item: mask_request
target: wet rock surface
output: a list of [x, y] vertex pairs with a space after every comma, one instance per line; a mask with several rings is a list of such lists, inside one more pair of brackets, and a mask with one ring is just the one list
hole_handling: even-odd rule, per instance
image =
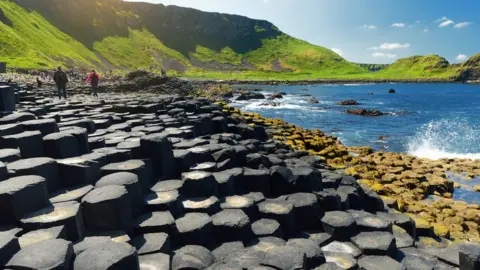
[[[275, 131], [245, 121], [206, 99], [145, 93], [131, 94], [102, 94], [102, 99], [94, 99], [78, 94], [65, 101], [59, 101], [42, 92], [32, 93], [22, 89], [30, 98], [17, 104], [17, 112], [0, 118], [0, 156], [2, 163], [0, 169], [0, 266], [13, 269], [335, 269], [406, 269], [415, 266], [473, 269], [478, 269], [480, 255], [477, 246], [451, 246], [447, 239], [434, 249], [429, 245], [434, 239], [425, 236], [431, 230], [441, 231], [440, 225], [429, 228], [388, 207], [377, 194], [328, 162], [275, 140]], [[158, 78], [140, 79], [131, 74], [130, 81], [141, 84], [155, 83]]]

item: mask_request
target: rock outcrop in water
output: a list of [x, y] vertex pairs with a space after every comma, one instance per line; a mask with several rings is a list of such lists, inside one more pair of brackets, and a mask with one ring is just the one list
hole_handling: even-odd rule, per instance
[[[76, 94], [67, 101], [52, 99], [49, 91], [28, 91], [17, 87], [18, 111], [0, 118], [1, 139], [0, 186], [0, 264], [12, 269], [48, 269], [53, 265], [63, 269], [352, 269], [402, 269], [420, 263], [430, 269], [477, 266], [479, 261], [478, 247], [462, 244], [431, 252], [431, 248], [414, 242], [416, 238], [426, 234], [409, 216], [391, 210], [373, 190], [357, 183], [356, 179], [328, 165], [324, 160], [271, 139], [281, 129], [279, 121], [276, 129], [272, 129], [258, 117], [240, 118], [237, 111], [211, 103], [208, 99], [146, 93], [126, 94], [102, 94], [102, 101]], [[318, 131], [312, 139], [321, 135]]]
[[349, 109], [344, 111], [346, 112], [346, 113], [355, 115], [366, 116], [382, 116], [386, 114], [378, 110], [359, 109]]
[[350, 106], [361, 105], [361, 104], [354, 100], [345, 100], [343, 101], [338, 102], [335, 104], [345, 106]]

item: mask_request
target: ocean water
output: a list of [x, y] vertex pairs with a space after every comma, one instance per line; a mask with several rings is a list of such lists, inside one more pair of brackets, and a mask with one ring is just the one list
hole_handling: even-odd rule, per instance
[[[454, 84], [348, 84], [343, 85], [279, 86], [235, 86], [242, 89], [249, 88], [260, 89], [263, 94], [284, 92], [288, 95], [274, 101], [256, 100], [232, 102], [233, 106], [240, 108], [244, 111], [257, 112], [266, 117], [279, 118], [308, 129], [318, 128], [328, 134], [337, 136], [346, 146], [370, 146], [377, 150], [404, 152], [420, 157], [433, 159], [448, 158], [459, 158], [480, 159], [480, 85]], [[390, 115], [375, 117], [358, 116], [346, 114], [344, 110], [349, 108], [361, 108], [379, 110]], [[460, 189], [454, 196], [472, 202], [480, 202], [480, 194]], [[362, 104], [358, 106], [337, 106], [336, 102], [353, 99]], [[277, 102], [277, 107], [261, 105], [266, 102]], [[312, 95], [320, 104], [312, 104], [308, 102]], [[390, 88], [396, 89], [396, 94], [388, 94]]]

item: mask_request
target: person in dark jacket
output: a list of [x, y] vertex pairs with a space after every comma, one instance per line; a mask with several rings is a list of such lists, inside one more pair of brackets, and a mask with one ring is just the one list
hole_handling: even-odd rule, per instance
[[91, 86], [93, 91], [93, 95], [94, 97], [98, 97], [97, 89], [100, 78], [100, 76], [95, 72], [97, 71], [93, 70], [92, 71], [89, 75], [87, 79], [87, 81]]
[[68, 82], [68, 78], [66, 74], [62, 69], [61, 67], [58, 67], [57, 71], [54, 74], [53, 79], [56, 84], [58, 92], [59, 100], [60, 98], [61, 100], [62, 94], [65, 99], [67, 98], [66, 87], [66, 86]]

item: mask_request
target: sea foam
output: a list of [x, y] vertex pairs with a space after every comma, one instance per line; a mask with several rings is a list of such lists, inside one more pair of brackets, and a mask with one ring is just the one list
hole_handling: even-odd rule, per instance
[[433, 159], [451, 158], [470, 159], [475, 160], [480, 159], [480, 127], [472, 125], [465, 119], [458, 118], [452, 119], [443, 119], [427, 123], [409, 140], [406, 146], [408, 153], [417, 157]]

